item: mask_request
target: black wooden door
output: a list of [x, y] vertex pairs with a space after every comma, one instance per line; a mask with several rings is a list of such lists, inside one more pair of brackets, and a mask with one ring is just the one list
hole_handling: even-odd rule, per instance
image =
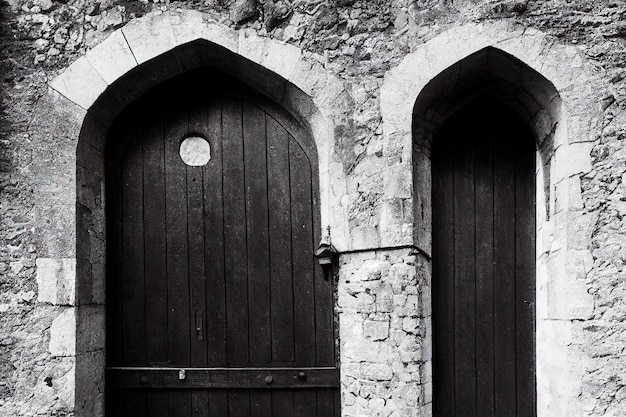
[[482, 99], [472, 103], [449, 120], [434, 139], [432, 154], [433, 196], [433, 396], [435, 417], [532, 417], [536, 416], [535, 361], [535, 154], [533, 135], [519, 118], [505, 106], [489, 99]]
[[[148, 94], [124, 112], [111, 131], [107, 153], [107, 354], [106, 404], [108, 416], [231, 417], [262, 416], [335, 416], [338, 412], [338, 371], [336, 367], [332, 283], [324, 279], [314, 256], [320, 232], [316, 150], [312, 142], [294, 120], [273, 105], [225, 77], [208, 70], [200, 70], [170, 82]], [[182, 140], [191, 136], [205, 139], [210, 144], [210, 160], [203, 166], [186, 165], [179, 154]]]

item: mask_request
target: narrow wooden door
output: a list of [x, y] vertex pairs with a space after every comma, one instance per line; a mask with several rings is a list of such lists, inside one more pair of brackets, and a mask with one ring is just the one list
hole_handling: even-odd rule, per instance
[[473, 102], [449, 120], [434, 139], [432, 153], [433, 197], [433, 385], [434, 417], [536, 417], [535, 350], [535, 152], [533, 135], [521, 120], [503, 104], [488, 98]]
[[[204, 69], [166, 83], [128, 108], [111, 130], [107, 152], [107, 348], [106, 411], [108, 416], [170, 417], [335, 416], [338, 412], [338, 369], [336, 365], [332, 283], [324, 279], [314, 256], [320, 232], [316, 150], [314, 144], [297, 123], [275, 105], [216, 72]], [[187, 165], [180, 156], [181, 142], [190, 136], [209, 143]]]

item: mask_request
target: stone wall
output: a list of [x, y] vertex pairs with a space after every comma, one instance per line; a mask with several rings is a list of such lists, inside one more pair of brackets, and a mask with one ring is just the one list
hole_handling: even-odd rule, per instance
[[430, 401], [430, 349], [423, 341], [430, 327], [430, 302], [429, 261], [413, 249], [399, 249], [346, 254], [341, 258], [340, 268], [338, 302], [338, 313], [340, 326], [342, 391], [345, 416], [425, 415]]
[[[76, 218], [87, 212], [76, 201], [96, 213], [102, 204], [97, 181], [85, 188], [75, 163], [82, 111], [49, 89], [49, 82], [121, 27], [132, 31], [132, 23], [147, 17], [193, 10], [204, 13], [195, 24], [225, 28], [238, 36], [281, 41], [301, 51], [309, 67], [342, 86], [329, 93], [330, 86], [318, 80], [304, 88], [324, 110], [330, 128], [324, 184], [328, 193], [325, 217], [333, 226], [333, 241], [343, 252], [340, 274], [338, 308], [341, 350], [344, 415], [427, 415], [429, 401], [428, 302], [428, 257], [393, 247], [417, 246], [428, 254], [428, 233], [413, 233], [415, 195], [411, 137], [393, 135], [381, 109], [382, 82], [409, 56], [424, 49], [428, 41], [438, 42], [456, 28], [495, 24], [502, 31], [542, 41], [539, 48], [532, 42], [520, 49], [536, 51], [536, 60], [527, 63], [541, 73], [549, 72], [562, 97], [565, 112], [597, 115], [592, 120], [568, 118], [565, 137], [580, 137], [581, 146], [560, 156], [559, 167], [587, 165], [548, 184], [546, 203], [553, 217], [538, 234], [538, 249], [546, 264], [544, 275], [553, 277], [561, 288], [575, 288], [573, 293], [548, 292], [551, 303], [544, 305], [546, 332], [556, 334], [568, 356], [555, 358], [556, 367], [545, 372], [555, 380], [538, 382], [547, 386], [542, 415], [626, 416], [626, 306], [626, 228], [624, 224], [626, 180], [626, 69], [626, 4], [620, 1], [430, 0], [359, 1], [349, 0], [234, 0], [176, 1], [11, 0], [0, 2], [0, 366], [0, 414], [11, 416], [70, 416], [75, 408], [86, 415], [98, 415], [100, 385], [74, 387], [73, 380], [88, 381], [82, 371], [101, 368], [102, 324], [102, 251], [98, 236], [101, 225], [92, 217], [78, 230]], [[567, 50], [562, 65], [585, 68], [585, 78], [562, 80], [559, 67], [544, 66], [545, 56]], [[443, 54], [433, 47], [430, 59], [444, 61], [460, 54]], [[372, 354], [371, 361], [350, 355], [361, 348]], [[76, 248], [79, 233], [94, 246]], [[576, 378], [562, 377], [561, 369], [578, 369]], [[390, 356], [376, 362], [375, 351], [390, 351]], [[94, 335], [76, 345], [75, 333]], [[92, 398], [91, 405], [75, 404], [77, 398]], [[576, 405], [568, 411], [560, 408], [563, 403]], [[463, 40], [472, 40], [471, 29]], [[395, 85], [398, 92], [407, 86]]]

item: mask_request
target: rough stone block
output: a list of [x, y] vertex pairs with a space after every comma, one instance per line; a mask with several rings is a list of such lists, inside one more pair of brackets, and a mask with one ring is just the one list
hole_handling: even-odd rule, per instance
[[376, 341], [381, 340], [385, 340], [389, 335], [389, 321], [378, 321], [366, 320], [363, 324], [363, 334], [366, 339], [370, 339]]
[[351, 249], [360, 249], [373, 248], [379, 246], [379, 238], [377, 229], [375, 226], [364, 225], [355, 227], [350, 230], [350, 237]]
[[[59, 150], [56, 146], [73, 150], [87, 114], [86, 110], [78, 104], [59, 92], [50, 85], [44, 95], [37, 101], [30, 127], [33, 136], [48, 146], [42, 146], [35, 149], [35, 151], [42, 150], [47, 150], [51, 147], [57, 151]], [[60, 83], [62, 80], [63, 74], [58, 77]], [[77, 88], [85, 88], [82, 86], [73, 86]]]
[[547, 269], [549, 278], [548, 287], [548, 305], [549, 317], [553, 319], [569, 320], [582, 319], [588, 319], [593, 313], [594, 308], [593, 297], [589, 294], [587, 286], [584, 280], [568, 274], [566, 268], [563, 268], [564, 257], [560, 256], [550, 257], [547, 263]]
[[[180, 9], [167, 13], [173, 34], [176, 40], [176, 44], [180, 45], [199, 39], [204, 39], [211, 40], [211, 31], [209, 31], [207, 23], [205, 20], [203, 13], [193, 10], [185, 10]], [[236, 49], [236, 42], [235, 44], [235, 51]], [[229, 29], [228, 31], [233, 31]]]
[[365, 293], [349, 293], [346, 291], [340, 289], [338, 295], [338, 306], [343, 309], [347, 310], [351, 310], [359, 312], [373, 312], [375, 309], [374, 298], [372, 295]]
[[393, 375], [392, 366], [388, 364], [378, 363], [361, 363], [359, 370], [360, 378], [372, 381], [388, 381], [392, 379]]
[[132, 21], [121, 29], [135, 58], [139, 64], [143, 63], [164, 53], [177, 46], [177, 41], [174, 34], [170, 20], [170, 15], [162, 13], [152, 13], [139, 19]]
[[[29, 400], [30, 403], [41, 404], [50, 409], [73, 409], [75, 402], [75, 368], [76, 362], [74, 357], [50, 358], [38, 377], [33, 390], [33, 395]], [[21, 415], [34, 415], [26, 413]], [[2, 409], [0, 404], [0, 411]]]
[[551, 164], [551, 181], [555, 183], [574, 175], [589, 173], [592, 169], [590, 153], [593, 147], [593, 142], [579, 142], [559, 147], [556, 151]]
[[104, 417], [104, 380], [105, 356], [103, 350], [87, 353], [76, 356], [76, 373], [75, 371], [76, 387], [75, 395], [76, 401], [76, 417]]
[[77, 354], [81, 354], [104, 349], [105, 339], [105, 309], [103, 305], [80, 306], [77, 310], [76, 315], [76, 326], [79, 336], [77, 340], [76, 350]]
[[415, 317], [405, 317], [402, 321], [402, 330], [407, 333], [412, 334], [416, 334], [418, 330], [418, 319]]
[[368, 259], [364, 260], [358, 271], [358, 276], [354, 276], [354, 280], [359, 281], [377, 281], [386, 276], [387, 276], [390, 266], [389, 262], [385, 260], [377, 259]]
[[404, 200], [397, 198], [383, 200], [380, 207], [379, 233], [382, 246], [393, 246], [408, 245], [412, 243], [413, 232], [412, 223], [405, 218]]
[[[390, 198], [407, 199], [412, 197], [413, 189], [413, 178], [412, 171], [407, 164], [392, 166], [384, 171], [384, 191], [383, 198]], [[387, 145], [387, 148], [394, 146], [402, 149], [405, 148], [411, 149], [411, 144], [400, 144], [396, 143]]]
[[564, 353], [564, 347], [572, 344], [572, 322], [565, 320], [537, 320], [537, 396], [538, 406], [549, 404], [549, 408], [559, 414], [549, 414], [554, 416], [561, 415], [571, 415], [566, 412], [568, 398], [572, 399], [570, 392], [578, 391], [579, 379], [572, 371], [577, 370], [582, 371], [581, 362], [572, 366], [569, 362], [568, 355]]
[[108, 38], [86, 53], [87, 60], [107, 84], [111, 84], [127, 72], [138, 65], [138, 64], [121, 30], [117, 30], [111, 34]]
[[62, 95], [80, 106], [84, 109], [89, 109], [91, 106], [107, 87], [107, 84], [96, 70], [84, 56], [77, 60], [60, 75], [54, 79], [49, 83], [52, 88]]
[[544, 56], [544, 47], [547, 41], [545, 34], [537, 30], [530, 29], [524, 31], [523, 37], [518, 33], [507, 33], [502, 39], [498, 39], [494, 46], [519, 59], [527, 65], [536, 70], [540, 70]]
[[567, 131], [564, 140], [560, 141], [559, 144], [582, 142], [588, 142], [593, 140], [593, 133], [597, 128], [590, 118], [588, 114], [570, 114], [567, 120]]
[[383, 312], [385, 313], [395, 311], [394, 300], [394, 295], [391, 286], [387, 284], [379, 287], [374, 290], [375, 298], [375, 307], [377, 312]]
[[95, 264], [91, 264], [92, 282], [92, 303], [97, 304], [104, 304], [106, 301], [106, 289], [105, 282], [106, 278], [105, 263], [97, 263]]
[[590, 248], [590, 240], [592, 229], [592, 225], [595, 224], [594, 219], [594, 214], [592, 213], [588, 214], [582, 211], [574, 210], [568, 210], [565, 217], [567, 232], [567, 249], [573, 249], [586, 250]]
[[434, 38], [424, 44], [425, 54], [428, 65], [432, 72], [438, 74], [473, 53], [487, 46], [484, 41], [477, 45], [472, 45], [467, 49], [461, 49], [458, 40], [459, 33], [452, 34], [448, 32]]
[[50, 330], [50, 335], [49, 350], [52, 355], [61, 357], [74, 356], [76, 355], [76, 313], [75, 308], [67, 308], [53, 320]]
[[336, 114], [336, 109], [338, 105], [339, 97], [348, 93], [343, 84], [337, 77], [331, 74], [324, 68], [322, 64], [313, 57], [307, 56], [301, 56], [298, 60], [288, 80], [312, 98], [314, 102], [321, 111], [328, 110], [328, 115]]
[[85, 140], [78, 143], [77, 152], [76, 183], [77, 202], [93, 210], [102, 209], [104, 198], [104, 156], [100, 151], [89, 144]]
[[37, 270], [36, 277], [38, 288], [38, 301], [55, 305], [74, 305], [76, 300], [75, 286], [76, 280], [76, 259], [72, 258], [63, 258], [59, 259], [51, 258], [37, 258], [36, 263]]
[[435, 75], [430, 67], [426, 67], [427, 73], [416, 74], [413, 69], [418, 66], [424, 67], [423, 63], [426, 59], [424, 50], [418, 50], [415, 56], [408, 56], [409, 61], [403, 61], [401, 65], [389, 71], [381, 88], [380, 97], [380, 102], [383, 125], [383, 135], [391, 140], [395, 137], [411, 137], [411, 117], [413, 106], [417, 98], [418, 94], [429, 81], [431, 76]]
[[595, 85], [594, 81], [588, 68], [585, 68], [584, 59], [579, 50], [568, 45], [559, 44], [555, 42], [551, 47], [550, 51], [544, 55], [545, 58], [541, 68], [542, 74], [553, 83], [557, 91], [566, 91], [576, 87], [588, 85]]
[[394, 293], [398, 293], [404, 289], [405, 289], [407, 285], [414, 284], [416, 283], [416, 271], [415, 266], [410, 265], [403, 263], [395, 263], [389, 267], [388, 273], [388, 277], [385, 281], [392, 286]]
[[555, 214], [569, 207], [569, 193], [568, 178], [565, 178], [554, 185], [555, 192], [554, 193], [554, 212]]
[[577, 174], [584, 174], [590, 172], [592, 169], [591, 154], [594, 144], [593, 142], [580, 142], [576, 143], [572, 143], [567, 147], [568, 153], [567, 163], [570, 168], [569, 176]]
[[545, 319], [549, 318], [549, 290], [550, 280], [551, 280], [545, 260], [546, 260], [545, 256], [537, 265], [536, 276], [536, 310], [535, 312], [537, 319]]
[[76, 301], [77, 305], [82, 305], [91, 304], [92, 300], [92, 278], [91, 265], [89, 261], [81, 259], [76, 259], [76, 272], [75, 283]]

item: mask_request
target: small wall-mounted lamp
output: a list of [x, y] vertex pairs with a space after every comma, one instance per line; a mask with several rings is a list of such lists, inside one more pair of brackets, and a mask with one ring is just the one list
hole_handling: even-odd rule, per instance
[[330, 280], [337, 268], [338, 264], [338, 252], [332, 244], [330, 236], [330, 227], [328, 227], [328, 235], [319, 245], [315, 255], [317, 257], [319, 265], [321, 266], [324, 276], [325, 280]]

